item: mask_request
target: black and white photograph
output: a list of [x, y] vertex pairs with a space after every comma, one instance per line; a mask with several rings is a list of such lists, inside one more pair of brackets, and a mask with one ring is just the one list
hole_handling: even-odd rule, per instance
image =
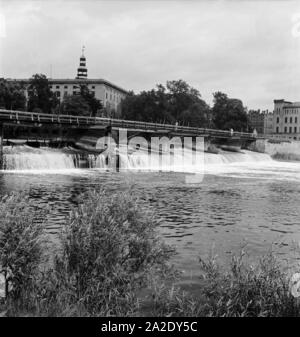
[[300, 1], [268, 0], [162, 0], [1, 0], [0, 5], [0, 317], [57, 317], [94, 318], [97, 333], [116, 333], [128, 335], [149, 332], [200, 333], [201, 319], [227, 317], [300, 317]]

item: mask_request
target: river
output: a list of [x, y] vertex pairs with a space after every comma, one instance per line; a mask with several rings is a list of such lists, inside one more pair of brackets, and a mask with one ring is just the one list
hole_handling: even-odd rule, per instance
[[[112, 191], [129, 190], [139, 197], [141, 208], [149, 208], [154, 211], [160, 221], [159, 232], [166, 242], [176, 247], [177, 253], [172, 260], [178, 269], [182, 270], [187, 280], [199, 274], [198, 258], [207, 256], [211, 250], [218, 255], [221, 262], [228, 263], [232, 253], [238, 252], [243, 248], [248, 252], [250, 259], [256, 259], [273, 247], [279, 257], [283, 260], [298, 261], [297, 248], [300, 241], [300, 163], [274, 161], [268, 155], [246, 152], [242, 154], [225, 153], [221, 155], [207, 155], [203, 182], [196, 184], [186, 184], [186, 174], [173, 172], [126, 171], [122, 172], [108, 172], [102, 169], [82, 169], [74, 168], [68, 159], [57, 159], [54, 168], [34, 168], [35, 158], [30, 162], [30, 154], [26, 157], [27, 162], [12, 170], [4, 171], [0, 174], [0, 190], [2, 195], [14, 191], [25, 191], [40, 209], [49, 208], [50, 212], [44, 223], [48, 232], [55, 235], [61, 227], [64, 219], [75, 204], [75, 198], [81, 193], [97, 186], [105, 187], [108, 193]], [[53, 163], [58, 154], [52, 152], [46, 157]], [[41, 161], [43, 155], [39, 152]]]

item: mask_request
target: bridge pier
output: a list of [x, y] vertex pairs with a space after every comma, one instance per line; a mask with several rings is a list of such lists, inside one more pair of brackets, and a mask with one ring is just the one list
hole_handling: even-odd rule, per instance
[[4, 124], [0, 123], [0, 170], [4, 169], [3, 168], [3, 125]]

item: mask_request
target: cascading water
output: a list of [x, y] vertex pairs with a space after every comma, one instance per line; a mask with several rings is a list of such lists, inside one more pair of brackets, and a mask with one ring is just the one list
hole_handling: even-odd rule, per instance
[[55, 170], [60, 169], [71, 169], [76, 167], [76, 157], [71, 156], [59, 150], [48, 148], [34, 148], [27, 146], [10, 146], [8, 147], [4, 147], [3, 152], [3, 165], [6, 170], [42, 170], [51, 169]]
[[[186, 172], [194, 172], [204, 165], [205, 171], [212, 172], [223, 167], [229, 167], [236, 164], [247, 164], [263, 163], [273, 161], [268, 154], [259, 153], [248, 151], [244, 151], [240, 153], [222, 151], [218, 154], [204, 153], [203, 152], [195, 157], [195, 153], [188, 149], [184, 151], [184, 156], [180, 153], [175, 151], [170, 154], [160, 153], [157, 151], [149, 155], [147, 150], [141, 148], [135, 152], [131, 149], [127, 153], [119, 152], [119, 157], [118, 168], [128, 170], [163, 171]], [[83, 167], [98, 169], [109, 170], [116, 167], [116, 157], [112, 154], [107, 157], [105, 154], [88, 154], [68, 148], [61, 149], [45, 148], [34, 148], [24, 145], [20, 146], [8, 146], [4, 147], [4, 170], [58, 170], [73, 169]]]

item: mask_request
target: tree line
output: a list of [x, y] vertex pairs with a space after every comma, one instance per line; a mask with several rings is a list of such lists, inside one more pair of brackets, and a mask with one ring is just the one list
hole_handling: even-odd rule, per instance
[[[226, 130], [232, 129], [238, 131], [252, 131], [246, 109], [240, 99], [230, 98], [224, 93], [218, 91], [213, 94], [213, 106], [211, 107], [203, 100], [199, 91], [191, 86], [186, 82], [182, 80], [176, 80], [172, 81], [167, 81], [165, 85], [159, 84], [153, 89], [136, 94], [131, 90], [121, 104], [121, 113], [118, 117], [125, 119], [149, 122], [166, 123], [198, 127], [223, 129]], [[42, 74], [34, 74], [30, 80], [28, 88], [28, 99], [27, 104], [24, 92], [25, 88], [24, 84], [0, 79], [0, 108], [16, 110], [72, 115], [109, 116], [110, 112], [103, 106], [101, 101], [96, 98], [86, 85], [79, 85], [78, 90], [75, 95], [68, 95], [64, 96], [62, 101], [57, 97], [56, 93], [51, 91], [49, 86], [49, 82], [46, 76]]]

